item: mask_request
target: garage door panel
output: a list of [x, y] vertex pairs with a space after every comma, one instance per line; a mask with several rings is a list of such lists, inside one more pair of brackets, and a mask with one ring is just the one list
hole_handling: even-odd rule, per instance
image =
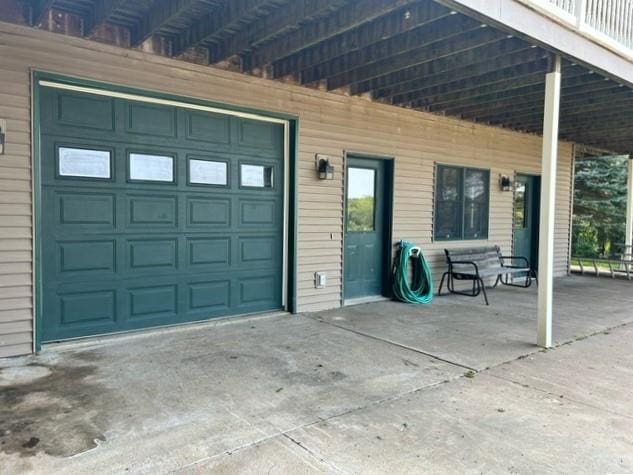
[[173, 138], [177, 137], [177, 112], [176, 108], [142, 103], [136, 103], [132, 102], [126, 104], [126, 131], [129, 133], [142, 135], [159, 136]]
[[63, 92], [58, 95], [58, 100], [52, 103], [56, 110], [57, 123], [61, 126], [68, 126], [73, 129], [78, 128], [88, 128], [97, 129], [101, 131], [114, 131], [115, 127], [114, 99], [110, 98], [84, 95], [71, 92]]
[[231, 263], [231, 237], [191, 237], [187, 239], [187, 248], [188, 256], [187, 263], [191, 270], [198, 272], [220, 267], [225, 268], [229, 267]]
[[187, 308], [186, 310], [188, 315], [200, 315], [200, 316], [220, 314], [226, 314], [230, 308], [231, 300], [231, 281], [228, 279], [210, 280], [190, 282], [188, 285]]
[[239, 225], [247, 227], [269, 227], [273, 228], [278, 224], [277, 222], [279, 211], [278, 209], [280, 205], [279, 200], [263, 199], [251, 198], [253, 199], [243, 199], [239, 200]]
[[70, 292], [59, 294], [58, 297], [62, 325], [74, 325], [99, 322], [99, 324], [115, 322], [116, 308], [116, 290], [106, 290], [75, 292]]
[[243, 120], [238, 122], [238, 141], [241, 146], [262, 148], [277, 149], [282, 145], [283, 137], [278, 126], [268, 123], [250, 120]]
[[97, 273], [102, 276], [105, 273], [114, 273], [116, 269], [116, 240], [83, 240], [81, 241], [62, 241], [58, 243], [59, 269], [59, 274], [71, 275], [75, 275], [82, 278], [91, 273]]
[[226, 145], [230, 143], [230, 118], [225, 115], [209, 113], [188, 111], [184, 113], [185, 115], [185, 121], [186, 125], [185, 132], [186, 139], [196, 141], [215, 144], [222, 144]]
[[178, 224], [178, 197], [174, 195], [144, 194], [127, 195], [129, 213], [128, 214], [127, 227], [132, 229], [141, 227], [145, 229], [160, 226], [162, 229], [167, 228], [177, 228]]
[[[42, 166], [43, 172], [42, 267], [44, 284], [43, 341], [49, 341], [282, 308], [283, 254], [283, 127], [277, 124], [263, 123], [217, 114], [100, 97], [93, 104], [91, 96], [44, 89], [42, 112]], [[59, 175], [60, 146], [77, 147], [69, 156], [65, 171], [85, 173], [85, 177]], [[251, 165], [249, 180], [243, 180], [243, 164]], [[81, 119], [95, 107], [96, 117]]]
[[216, 229], [219, 227], [229, 227], [231, 224], [231, 200], [227, 198], [213, 197], [206, 197], [196, 196], [187, 198], [187, 226], [199, 229], [201, 228], [205, 229], [212, 225]]
[[128, 271], [148, 271], [175, 270], [178, 266], [178, 240], [174, 238], [172, 239], [136, 239], [127, 241], [127, 254], [128, 258], [127, 263]]
[[278, 245], [278, 236], [255, 236], [251, 237], [245, 237], [239, 238], [239, 264], [243, 266], [248, 266], [263, 267], [267, 268], [274, 267], [277, 262], [279, 262], [277, 253]]
[[80, 226], [84, 228], [92, 228], [97, 227], [99, 231], [114, 230], [115, 226], [115, 221], [116, 199], [115, 195], [108, 193], [101, 193], [77, 191], [56, 192], [56, 200], [58, 207], [58, 224], [62, 227], [75, 227]]
[[245, 277], [238, 279], [237, 283], [239, 291], [238, 296], [239, 297], [238, 306], [244, 308], [263, 305], [273, 305], [278, 302], [277, 293], [277, 275], [269, 273], [257, 276]]
[[132, 288], [128, 290], [129, 316], [129, 320], [148, 319], [163, 319], [172, 320], [177, 316], [178, 310], [178, 287], [175, 285], [157, 285]]

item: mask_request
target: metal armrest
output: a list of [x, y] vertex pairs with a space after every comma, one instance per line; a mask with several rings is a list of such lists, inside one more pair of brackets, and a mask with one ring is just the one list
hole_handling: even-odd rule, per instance
[[[502, 267], [511, 268], [521, 268], [525, 267], [530, 268], [530, 264], [528, 259], [526, 257], [520, 256], [500, 256], [504, 263]], [[505, 261], [506, 259], [510, 261], [516, 260], [520, 260], [524, 262], [525, 266], [505, 265]]]
[[449, 271], [453, 274], [460, 274], [463, 272], [455, 271], [453, 270], [453, 266], [457, 264], [458, 265], [472, 265], [474, 268], [476, 277], [478, 278], [479, 276], [479, 269], [477, 264], [473, 261], [451, 261], [453, 260], [449, 261]]

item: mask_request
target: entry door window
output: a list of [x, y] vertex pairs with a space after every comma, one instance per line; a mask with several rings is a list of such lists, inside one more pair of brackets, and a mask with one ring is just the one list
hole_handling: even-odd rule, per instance
[[376, 205], [375, 196], [375, 186], [376, 178], [374, 169], [348, 167], [347, 187], [347, 232], [371, 232], [375, 230], [375, 209]]
[[527, 228], [527, 218], [528, 218], [526, 193], [527, 189], [527, 186], [525, 182], [520, 182], [520, 181], [515, 184], [514, 218], [514, 225], [515, 229], [523, 229]]

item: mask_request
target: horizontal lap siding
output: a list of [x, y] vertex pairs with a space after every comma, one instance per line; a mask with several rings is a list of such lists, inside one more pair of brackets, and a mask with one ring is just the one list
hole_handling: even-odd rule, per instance
[[[0, 356], [30, 352], [32, 329], [32, 273], [30, 95], [30, 70], [50, 71], [72, 76], [295, 115], [299, 116], [299, 183], [298, 302], [300, 311], [315, 311], [339, 306], [341, 302], [342, 268], [344, 151], [350, 151], [395, 157], [394, 240], [407, 239], [423, 245], [438, 275], [443, 268], [442, 250], [448, 244], [432, 242], [434, 162], [490, 168], [491, 175], [490, 243], [498, 244], [509, 253], [512, 243], [512, 193], [502, 193], [497, 185], [499, 174], [512, 175], [517, 171], [540, 173], [541, 141], [538, 137], [373, 103], [369, 101], [256, 78], [18, 26], [0, 23], [0, 117], [8, 119], [7, 151], [0, 161], [0, 338]], [[556, 237], [556, 274], [566, 273], [569, 224], [569, 196], [572, 147], [564, 143], [561, 148]], [[334, 156], [335, 180], [328, 182], [316, 180], [313, 157], [318, 153]], [[328, 272], [328, 286], [324, 289], [314, 289], [315, 271]]]

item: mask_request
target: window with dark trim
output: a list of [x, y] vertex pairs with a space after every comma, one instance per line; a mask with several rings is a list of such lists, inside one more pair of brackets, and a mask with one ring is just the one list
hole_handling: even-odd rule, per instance
[[488, 239], [489, 196], [490, 171], [485, 170], [442, 165], [438, 165], [436, 171], [435, 210], [434, 217], [434, 240], [467, 240]]

